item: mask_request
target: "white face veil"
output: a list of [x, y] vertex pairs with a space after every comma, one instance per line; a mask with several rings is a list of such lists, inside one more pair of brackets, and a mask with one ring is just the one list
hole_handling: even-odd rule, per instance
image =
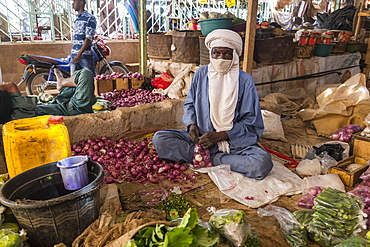
[[[213, 126], [217, 132], [232, 130], [235, 110], [238, 98], [239, 78], [239, 56], [241, 55], [243, 42], [239, 34], [233, 31], [225, 29], [217, 29], [208, 34], [205, 40], [205, 46], [209, 49], [210, 57], [210, 63], [208, 66], [209, 94], [210, 110], [210, 116]], [[213, 47], [225, 47], [233, 49], [233, 60], [215, 59], [212, 58], [211, 52]], [[218, 143], [218, 149], [223, 152], [230, 152], [228, 141], [223, 141]]]

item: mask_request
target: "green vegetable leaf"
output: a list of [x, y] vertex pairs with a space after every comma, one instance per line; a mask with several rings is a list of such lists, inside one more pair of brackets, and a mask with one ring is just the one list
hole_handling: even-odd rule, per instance
[[219, 239], [217, 235], [209, 231], [205, 228], [199, 225], [196, 225], [192, 230], [192, 232], [194, 236], [194, 238], [197, 242], [199, 247], [209, 247], [215, 245], [218, 241]]
[[182, 221], [181, 222], [177, 227], [177, 228], [188, 227], [192, 230], [197, 223], [198, 217], [197, 210], [194, 208], [189, 208], [188, 210], [183, 217]]
[[188, 228], [174, 228], [171, 232], [167, 232], [167, 234], [165, 236], [164, 247], [188, 247], [192, 244], [193, 240], [193, 236], [190, 229]]
[[138, 247], [136, 244], [134, 239], [130, 239], [125, 245], [122, 246], [124, 247]]
[[163, 232], [165, 231], [164, 224], [160, 224], [160, 225], [157, 224], [155, 228], [154, 234], [156, 234], [158, 239], [160, 240], [158, 241], [152, 241], [155, 242], [163, 242], [164, 238]]

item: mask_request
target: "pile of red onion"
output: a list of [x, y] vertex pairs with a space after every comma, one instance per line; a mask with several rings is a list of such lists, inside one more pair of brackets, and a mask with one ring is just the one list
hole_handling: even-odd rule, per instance
[[113, 92], [102, 93], [101, 96], [103, 96], [105, 100], [107, 100], [111, 102], [112, 103], [111, 108], [113, 110], [119, 107], [131, 107], [142, 104], [159, 102], [164, 100], [169, 99], [169, 97], [159, 94], [152, 93], [150, 90], [139, 89], [135, 89], [131, 88], [132, 89], [124, 89], [120, 90], [114, 89]]
[[150, 182], [155, 184], [168, 179], [172, 183], [188, 184], [190, 182], [195, 184], [198, 173], [194, 172], [190, 174], [183, 173], [189, 168], [181, 164], [163, 160], [159, 157], [149, 138], [144, 138], [138, 141], [120, 139], [116, 142], [108, 139], [106, 136], [101, 138], [84, 140], [72, 145], [72, 155], [86, 155], [90, 156], [92, 160], [97, 162], [103, 166], [105, 173], [104, 183], [138, 182], [144, 184]]

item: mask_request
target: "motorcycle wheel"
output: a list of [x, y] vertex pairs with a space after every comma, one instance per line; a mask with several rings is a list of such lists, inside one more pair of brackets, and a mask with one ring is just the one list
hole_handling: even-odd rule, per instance
[[31, 96], [32, 95], [39, 95], [39, 93], [41, 93], [47, 90], [54, 90], [56, 89], [56, 85], [46, 85], [46, 81], [49, 73], [49, 70], [45, 69], [43, 70], [39, 70], [37, 74], [32, 74], [28, 79], [26, 82], [26, 91], [27, 95]]
[[[115, 73], [116, 72], [125, 74], [129, 73], [129, 71], [126, 66], [125, 66], [121, 64], [116, 64], [118, 65], [111, 65], [111, 67]], [[105, 64], [101, 69], [99, 73], [100, 74], [111, 74], [111, 72], [110, 72], [108, 67]]]

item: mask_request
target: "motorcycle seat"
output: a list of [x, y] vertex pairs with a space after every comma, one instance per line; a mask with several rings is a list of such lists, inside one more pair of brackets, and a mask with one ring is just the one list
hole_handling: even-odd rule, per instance
[[63, 58], [55, 58], [47, 56], [33, 55], [28, 55], [31, 57], [40, 61], [50, 63], [56, 65], [65, 64], [69, 64], [70, 60], [71, 60], [70, 56]]

